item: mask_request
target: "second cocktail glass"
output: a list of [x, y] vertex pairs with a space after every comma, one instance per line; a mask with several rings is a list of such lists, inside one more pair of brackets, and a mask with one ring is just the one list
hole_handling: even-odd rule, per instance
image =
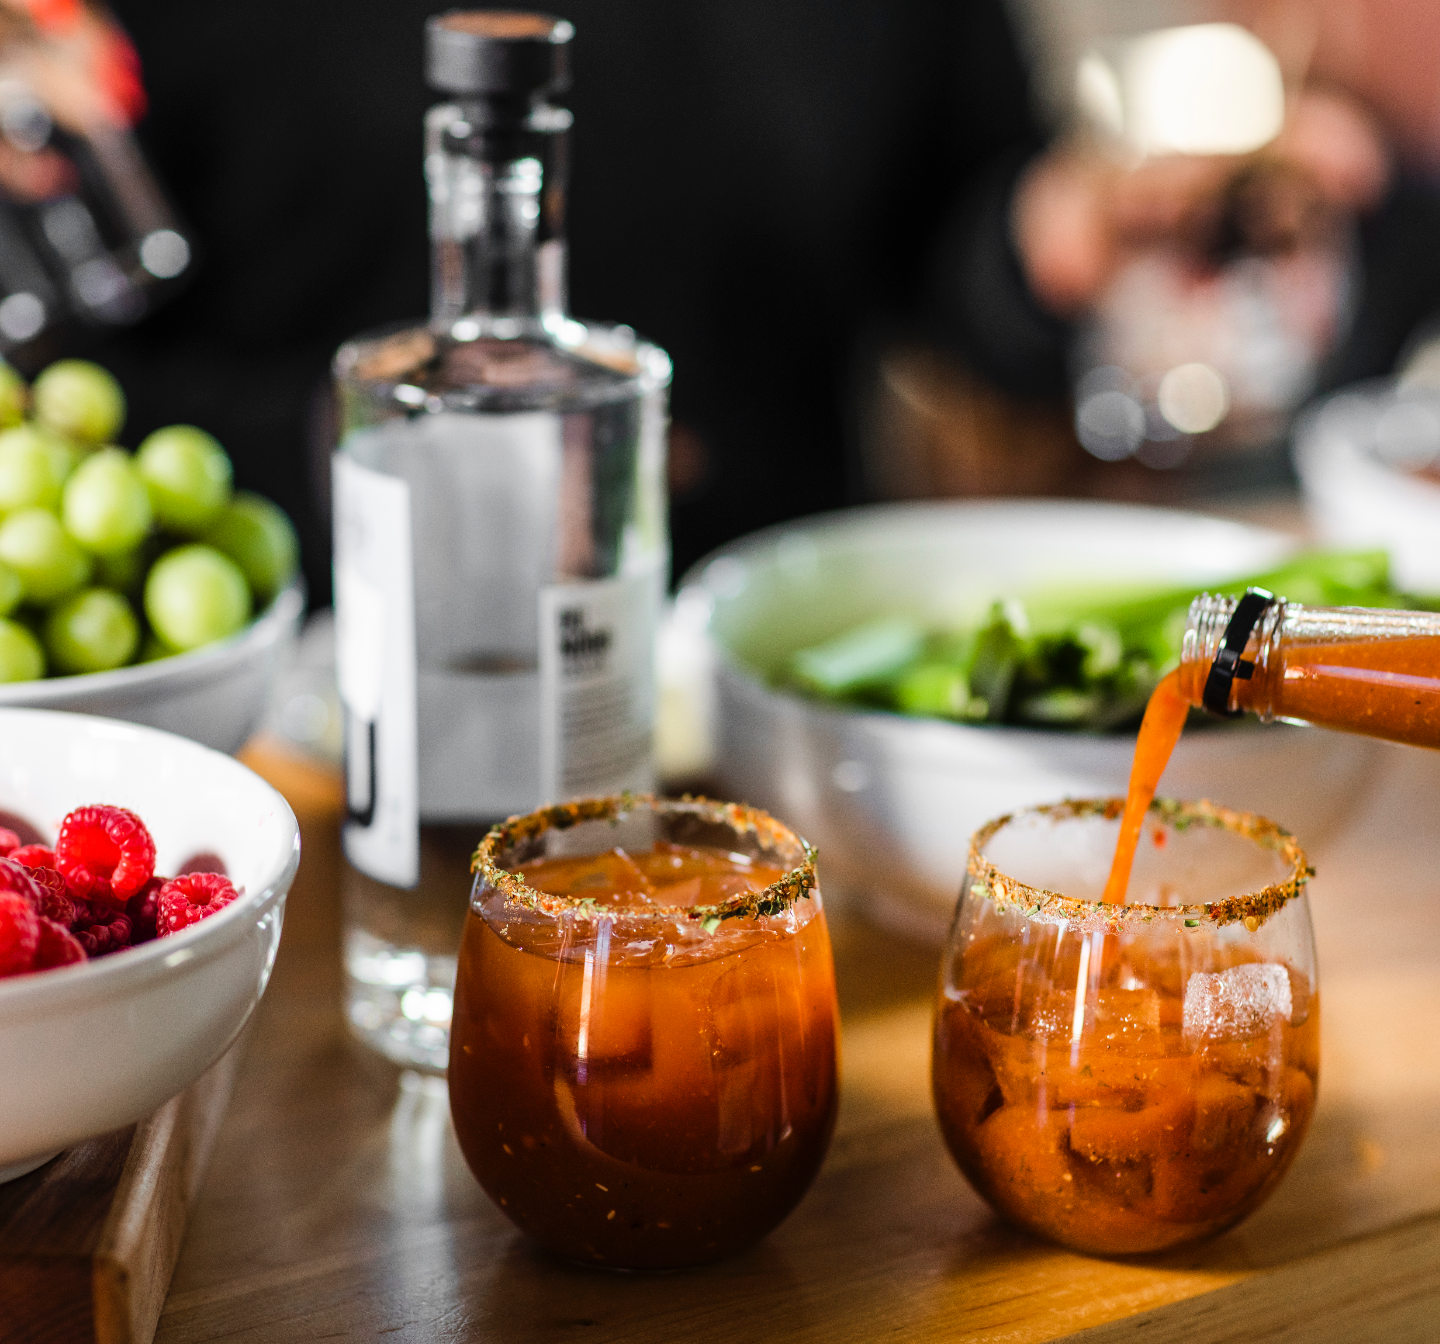
[[1313, 1112], [1318, 1067], [1319, 1009], [1313, 938], [1304, 887], [1311, 873], [1299, 844], [1269, 821], [1210, 805], [1155, 802], [1147, 816], [1126, 905], [1099, 903], [1113, 853], [1122, 799], [1071, 802], [1006, 816], [977, 831], [943, 967], [934, 1038], [933, 1088], [942, 1130], [952, 1154], [977, 1191], [1012, 1222], [1075, 1249], [1104, 1254], [1151, 1252], [1212, 1235], [1242, 1219], [1269, 1195], [1294, 1157]]
[[705, 801], [663, 801], [625, 796], [548, 808], [493, 829], [477, 853], [475, 885], [461, 949], [448, 1080], [457, 1136], [476, 1179], [518, 1226], [566, 1258], [617, 1268], [666, 1268], [714, 1260], [753, 1242], [781, 1222], [808, 1189], [828, 1148], [838, 1102], [837, 1014], [833, 966], [812, 853], [789, 829], [753, 809]]

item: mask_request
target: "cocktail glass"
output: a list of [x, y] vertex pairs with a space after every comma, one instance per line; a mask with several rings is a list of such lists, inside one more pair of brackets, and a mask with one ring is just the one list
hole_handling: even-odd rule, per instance
[[1313, 1110], [1318, 1067], [1319, 1011], [1314, 946], [1305, 885], [1312, 872], [1297, 842], [1272, 822], [1205, 803], [1155, 802], [1148, 813], [1126, 905], [1100, 903], [1124, 800], [1070, 801], [1002, 817], [976, 832], [943, 966], [933, 1048], [933, 1091], [945, 1140], [965, 1176], [998, 1212], [1026, 1229], [1078, 1250], [1104, 1254], [1151, 1252], [1210, 1236], [1245, 1218], [1273, 1191], [1300, 1146]]
[[[832, 1134], [838, 1099], [837, 1013], [833, 964], [811, 850], [796, 834], [763, 813], [733, 804], [627, 796], [547, 808], [492, 829], [475, 857], [476, 877], [459, 960], [449, 1074], [451, 1105], [460, 1146], [480, 1184], [519, 1227], [565, 1258], [617, 1268], [669, 1268], [722, 1258], [770, 1232], [801, 1199], [820, 1166]], [[529, 860], [597, 855], [618, 847], [630, 854], [649, 853], [656, 842], [717, 848], [784, 874], [762, 890], [696, 894], [707, 904], [679, 905], [552, 895], [532, 888], [517, 869]]]

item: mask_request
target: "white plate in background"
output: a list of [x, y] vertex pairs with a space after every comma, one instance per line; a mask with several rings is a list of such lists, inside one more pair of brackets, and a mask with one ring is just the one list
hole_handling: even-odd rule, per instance
[[1337, 546], [1386, 548], [1391, 556], [1392, 580], [1404, 591], [1440, 595], [1440, 480], [1417, 473], [1419, 468], [1440, 466], [1440, 394], [1433, 390], [1403, 389], [1390, 381], [1365, 383], [1336, 394], [1307, 412], [1296, 429], [1294, 454], [1307, 508], [1319, 540]]

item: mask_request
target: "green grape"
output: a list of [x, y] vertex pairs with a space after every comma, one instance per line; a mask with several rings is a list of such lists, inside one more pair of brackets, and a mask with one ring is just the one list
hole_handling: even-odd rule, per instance
[[293, 577], [298, 567], [298, 542], [294, 528], [285, 512], [269, 500], [257, 494], [241, 491], [221, 514], [205, 536], [205, 541], [233, 559], [244, 573], [259, 604], [267, 604]]
[[242, 628], [251, 613], [251, 599], [244, 575], [234, 562], [214, 548], [196, 543], [177, 548], [161, 557], [152, 568], [146, 582], [144, 596], [145, 614], [158, 637], [176, 651], [188, 651], [227, 637]]
[[134, 655], [140, 639], [139, 623], [126, 598], [104, 588], [90, 588], [69, 597], [51, 610], [44, 624], [44, 644], [53, 668], [63, 674], [82, 674], [108, 670], [128, 663]]
[[230, 460], [217, 440], [201, 429], [188, 425], [174, 425], [155, 431], [140, 445], [135, 463], [148, 491], [155, 516], [162, 527], [186, 535], [200, 535], [230, 500], [233, 474]]
[[22, 422], [28, 398], [28, 389], [22, 377], [8, 362], [0, 359], [0, 428], [18, 425]]
[[36, 422], [31, 422], [27, 427], [38, 437], [47, 455], [53, 477], [58, 487], [62, 488], [86, 453], [74, 441]]
[[90, 560], [51, 513], [41, 508], [28, 508], [10, 515], [0, 525], [0, 560], [9, 565], [20, 578], [25, 599], [37, 605], [48, 605], [85, 585], [89, 580], [91, 569]]
[[36, 679], [45, 675], [45, 657], [39, 641], [25, 626], [10, 620], [0, 619], [0, 682], [16, 682]]
[[38, 506], [53, 510], [59, 504], [61, 483], [56, 479], [50, 456], [44, 443], [45, 433], [27, 424], [0, 432], [0, 514], [7, 514], [23, 508]]
[[153, 519], [148, 492], [127, 455], [120, 450], [107, 448], [96, 452], [77, 468], [66, 484], [63, 494], [62, 512], [66, 530], [86, 549], [97, 554], [110, 554], [131, 549], [141, 541], [150, 529]]
[[37, 450], [44, 457], [54, 489], [55, 501], [58, 505], [59, 492], [81, 459], [83, 450], [71, 440], [42, 424], [32, 421], [0, 432], [0, 445], [12, 452], [11, 445], [23, 445], [25, 454], [32, 457]]
[[125, 415], [125, 399], [119, 384], [108, 371], [90, 361], [67, 359], [50, 365], [36, 379], [31, 390], [36, 418], [57, 431], [88, 443], [103, 443], [113, 439], [123, 423]]
[[24, 595], [24, 588], [20, 576], [10, 565], [0, 561], [0, 616], [8, 615], [20, 602]]

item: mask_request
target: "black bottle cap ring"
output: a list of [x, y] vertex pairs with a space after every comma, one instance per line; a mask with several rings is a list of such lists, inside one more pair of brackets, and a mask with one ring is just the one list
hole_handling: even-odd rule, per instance
[[1263, 589], [1250, 588], [1238, 602], [1229, 622], [1205, 683], [1202, 699], [1205, 709], [1215, 715], [1227, 718], [1241, 717], [1243, 711], [1230, 708], [1231, 689], [1236, 678], [1248, 680], [1254, 675], [1254, 663], [1241, 657], [1251, 634], [1262, 613], [1277, 600], [1274, 595]]

